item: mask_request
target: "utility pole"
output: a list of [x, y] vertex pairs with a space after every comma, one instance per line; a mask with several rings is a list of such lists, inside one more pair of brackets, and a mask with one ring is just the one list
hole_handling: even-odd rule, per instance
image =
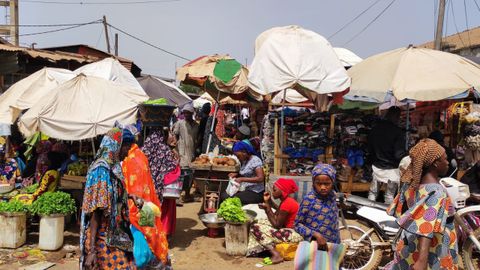
[[434, 48], [437, 50], [441, 50], [441, 45], [443, 33], [443, 29], [444, 19], [445, 9], [446, 1], [444, 0], [439, 0], [438, 16], [437, 20], [437, 24], [435, 37]]
[[110, 55], [111, 51], [110, 42], [108, 32], [108, 27], [107, 27], [108, 25], [105, 14], [103, 17], [103, 22], [105, 34], [107, 49], [107, 50]]
[[10, 17], [10, 24], [8, 25], [0, 25], [0, 34], [9, 35], [11, 39], [11, 43], [12, 43], [17, 46], [19, 46], [19, 27], [18, 4], [18, 0], [0, 0], [0, 6], [9, 7], [9, 12], [8, 16]]
[[115, 33], [115, 56], [118, 56], [118, 33]]

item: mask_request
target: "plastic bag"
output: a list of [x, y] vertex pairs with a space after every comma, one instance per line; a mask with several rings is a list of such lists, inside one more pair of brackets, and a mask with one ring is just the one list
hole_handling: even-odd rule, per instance
[[236, 182], [235, 179], [230, 179], [230, 180], [226, 189], [226, 192], [230, 197], [235, 195], [239, 190], [240, 192], [240, 183]]
[[303, 241], [299, 243], [295, 256], [294, 263], [294, 270], [336, 270], [340, 269], [340, 265], [346, 252], [346, 246], [342, 244], [327, 243], [328, 247], [328, 251], [318, 250], [318, 246], [316, 241], [309, 242], [307, 241]]
[[154, 257], [154, 256], [148, 245], [148, 244], [142, 232], [137, 229], [132, 225], [130, 227], [133, 237], [134, 242], [133, 240], [134, 245], [133, 248], [133, 252], [135, 263], [138, 268], [142, 268], [146, 266]]
[[295, 254], [298, 246], [298, 243], [280, 243], [275, 246], [275, 248], [280, 254], [284, 260], [289, 261], [293, 260], [295, 258]]

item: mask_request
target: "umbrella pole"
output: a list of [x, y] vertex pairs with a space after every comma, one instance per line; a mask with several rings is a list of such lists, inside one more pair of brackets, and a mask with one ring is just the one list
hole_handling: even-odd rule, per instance
[[93, 155], [95, 158], [96, 152], [94, 140], [92, 137], [91, 141], [92, 145]]
[[283, 133], [284, 127], [284, 111], [286, 99], [286, 90], [285, 88], [283, 95], [282, 107], [281, 114], [281, 118], [280, 141], [281, 151], [283, 152], [284, 147], [283, 142], [284, 144], [284, 137], [283, 139], [284, 131]]
[[218, 102], [220, 94], [220, 91], [218, 91], [218, 93], [216, 101], [214, 113], [211, 126], [210, 128], [208, 140], [207, 146], [205, 154], [206, 154], [210, 151], [209, 150], [211, 144], [213, 133], [214, 128], [217, 114], [219, 105], [219, 102]]
[[406, 131], [405, 135], [406, 137], [405, 148], [408, 152], [409, 140], [409, 136], [410, 120], [410, 111], [409, 102], [407, 102], [407, 110], [406, 127]]

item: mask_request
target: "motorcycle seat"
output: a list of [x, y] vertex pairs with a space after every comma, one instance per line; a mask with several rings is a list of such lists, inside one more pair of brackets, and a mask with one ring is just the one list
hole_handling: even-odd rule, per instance
[[347, 202], [353, 203], [359, 205], [371, 207], [376, 208], [382, 210], [387, 210], [387, 209], [389, 205], [387, 204], [369, 200], [369, 199], [362, 197], [354, 195], [349, 195], [346, 199]]

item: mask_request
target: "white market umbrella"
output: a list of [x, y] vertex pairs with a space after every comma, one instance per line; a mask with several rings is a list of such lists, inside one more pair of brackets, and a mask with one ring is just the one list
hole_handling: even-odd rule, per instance
[[38, 131], [56, 139], [67, 140], [80, 140], [95, 137], [106, 133], [113, 127], [116, 121], [126, 125], [136, 121], [138, 106], [141, 103], [148, 100], [148, 96], [134, 88], [96, 77], [87, 76], [80, 74], [75, 78], [61, 85], [53, 90], [46, 96], [23, 115], [19, 121], [19, 129], [25, 137], [29, 137]]
[[355, 65], [361, 62], [363, 59], [361, 58], [353, 52], [345, 48], [338, 47], [334, 47], [336, 48], [333, 48], [336, 54], [344, 67], [350, 67]]
[[169, 105], [178, 106], [180, 107], [192, 101], [192, 99], [180, 89], [172, 83], [163, 80], [154, 76], [149, 75], [138, 79], [138, 81], [146, 93], [151, 99], [155, 99], [164, 98], [167, 100]]
[[0, 97], [0, 123], [10, 125], [14, 123], [23, 109], [28, 109], [40, 100], [53, 89], [59, 85], [75, 77], [75, 74], [71, 71], [65, 69], [53, 68], [44, 68], [23, 79], [14, 84], [4, 93]]
[[344, 97], [351, 100], [358, 100], [382, 103], [391, 99], [392, 95], [399, 101], [407, 100], [422, 101], [436, 101], [446, 99], [463, 94], [472, 88], [480, 86], [480, 65], [458, 55], [440, 51], [423, 48], [407, 47], [409, 48], [401, 48], [375, 55], [366, 59], [349, 69], [348, 73], [352, 79], [351, 91]]
[[116, 82], [120, 84], [126, 85], [139, 90], [139, 91], [144, 92], [143, 88], [129, 70], [124, 67], [119, 61], [114, 58], [105, 58], [105, 59], [89, 64], [83, 66], [79, 68], [74, 71], [76, 75], [83, 74], [89, 76], [93, 76]]
[[297, 91], [306, 92], [310, 91], [316, 94], [324, 95], [344, 91], [350, 86], [350, 79], [347, 74], [345, 69], [338, 58], [330, 43], [323, 37], [315, 32], [304, 29], [298, 26], [286, 26], [273, 28], [264, 32], [257, 37], [255, 44], [255, 56], [250, 67], [250, 72], [248, 77], [251, 88], [262, 95], [266, 95], [283, 90], [291, 88], [295, 88]]

